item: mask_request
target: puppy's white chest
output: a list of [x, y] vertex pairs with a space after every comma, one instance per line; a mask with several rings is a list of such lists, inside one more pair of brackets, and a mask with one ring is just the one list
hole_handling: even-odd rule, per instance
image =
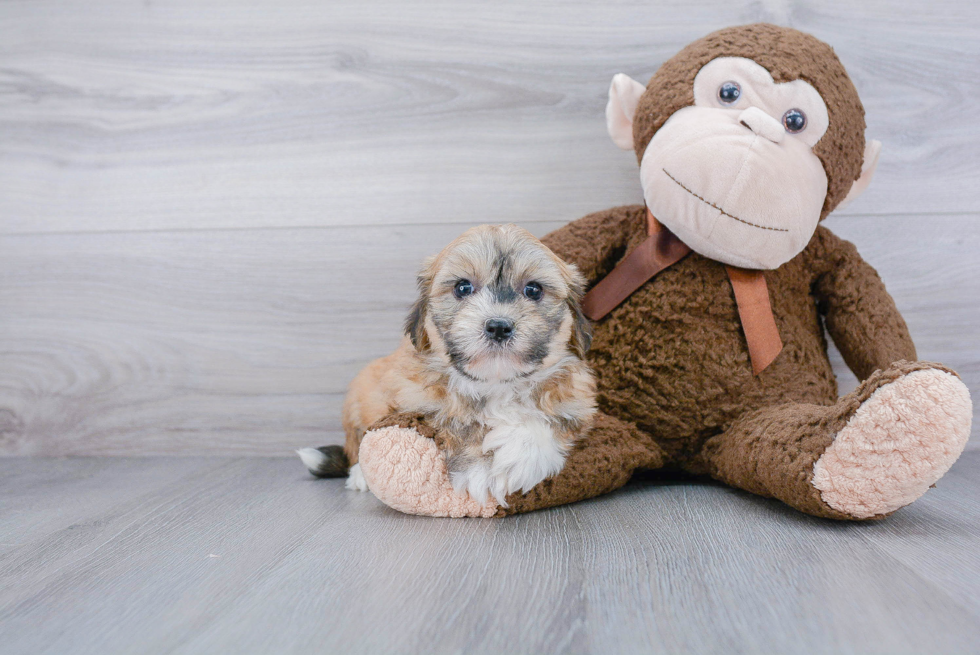
[[506, 496], [516, 491], [526, 492], [543, 480], [558, 473], [563, 467], [567, 449], [556, 437], [548, 418], [542, 411], [524, 399], [529, 396], [523, 389], [493, 389], [490, 393], [481, 395], [482, 403], [474, 413], [473, 419], [487, 430], [482, 437], [481, 450], [486, 457], [475, 459], [470, 466], [452, 473], [453, 485], [459, 490], [466, 489], [473, 498], [484, 499], [488, 493], [504, 506]]

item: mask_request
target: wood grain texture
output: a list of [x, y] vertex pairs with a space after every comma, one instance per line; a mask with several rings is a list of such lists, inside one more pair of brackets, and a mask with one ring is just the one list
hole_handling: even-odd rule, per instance
[[[0, 237], [0, 306], [6, 308], [0, 319], [0, 454], [284, 454], [304, 445], [343, 442], [338, 414], [346, 384], [368, 360], [391, 351], [400, 339], [402, 321], [414, 296], [414, 271], [424, 256], [437, 251], [455, 236], [458, 226], [434, 224], [398, 228], [388, 227], [15, 236]], [[977, 215], [942, 217], [832, 218], [829, 226], [858, 244], [865, 257], [880, 270], [912, 330], [921, 358], [942, 361], [960, 372], [975, 395], [980, 391], [980, 351], [976, 342], [966, 338], [980, 321], [980, 306], [949, 298], [980, 298], [980, 232], [972, 231]], [[834, 354], [843, 392], [855, 386], [854, 378]], [[560, 224], [536, 223], [528, 225], [540, 235]], [[928, 219], [932, 227], [923, 234], [919, 226]]]
[[[603, 111], [608, 80], [620, 70], [643, 80], [686, 42], [722, 26], [764, 19], [810, 31], [834, 45], [863, 95], [871, 136], [886, 142], [881, 165], [869, 192], [829, 223], [878, 267], [911, 325], [921, 356], [956, 367], [976, 395], [980, 387], [979, 309], [980, 249], [980, 124], [969, 119], [980, 88], [980, 60], [980, 4], [956, 0], [934, 2], [699, 1], [448, 4], [440, 2], [150, 2], [56, 2], [0, 2], [0, 454], [282, 454], [300, 445], [340, 442], [339, 409], [345, 385], [364, 363], [393, 349], [420, 262], [471, 224], [514, 221], [540, 234], [593, 210], [640, 201], [634, 157], [613, 147], [605, 133]], [[856, 383], [834, 353], [844, 392]]]
[[662, 0], [657, 2], [508, 2], [449, 4], [442, 2], [191, 2], [41, 2], [0, 3], [0, 233], [508, 221], [561, 220], [601, 207], [640, 200], [633, 157], [610, 144], [602, 114], [611, 75], [621, 71], [645, 81], [663, 61], [696, 37], [729, 25], [766, 20], [807, 30], [831, 43], [849, 70], [867, 106], [870, 135], [885, 143], [878, 175], [867, 195], [848, 212], [880, 214], [975, 211], [980, 201], [980, 124], [970, 119], [980, 80], [980, 4], [964, 0], [864, 2], [772, 0], [760, 2]]
[[974, 498], [980, 491], [980, 453], [970, 453], [923, 499], [880, 523], [844, 524], [807, 517], [776, 502], [718, 486], [642, 479], [604, 498], [507, 519], [461, 520], [410, 517], [385, 508], [372, 495], [345, 491], [339, 481], [313, 481], [295, 458], [0, 459], [0, 624], [4, 653], [415, 653], [628, 653], [731, 652], [858, 653], [975, 652], [980, 636], [980, 518]]

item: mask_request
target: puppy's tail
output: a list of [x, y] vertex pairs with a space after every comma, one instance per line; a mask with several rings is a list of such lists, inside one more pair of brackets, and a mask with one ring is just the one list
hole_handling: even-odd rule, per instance
[[296, 451], [303, 463], [314, 476], [324, 478], [346, 477], [350, 468], [348, 458], [341, 445], [332, 445], [318, 448], [304, 448]]

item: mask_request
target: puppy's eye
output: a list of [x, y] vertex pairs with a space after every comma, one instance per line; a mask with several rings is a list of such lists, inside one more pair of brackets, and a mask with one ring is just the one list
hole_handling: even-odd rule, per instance
[[471, 295], [474, 291], [474, 288], [471, 282], [467, 280], [460, 280], [454, 285], [453, 292], [454, 296], [458, 299]]
[[524, 286], [523, 294], [529, 299], [533, 301], [541, 300], [542, 295], [542, 289], [541, 285], [535, 282], [529, 282]]

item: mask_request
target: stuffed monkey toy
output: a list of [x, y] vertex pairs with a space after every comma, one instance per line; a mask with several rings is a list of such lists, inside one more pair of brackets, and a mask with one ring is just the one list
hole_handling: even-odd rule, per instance
[[[855, 197], [870, 183], [881, 144], [865, 140], [864, 110], [854, 86], [830, 46], [805, 33], [766, 23], [723, 29], [694, 42], [663, 64], [645, 87], [622, 74], [613, 78], [606, 112], [609, 131], [616, 145], [636, 152], [646, 205], [618, 207], [583, 217], [542, 239], [560, 257], [578, 266], [591, 285], [584, 310], [596, 322], [589, 360], [597, 376], [599, 412], [589, 433], [569, 452], [563, 471], [524, 494], [511, 494], [504, 506], [454, 494], [432, 430], [421, 416], [391, 416], [367, 432], [360, 449], [361, 470], [371, 490], [385, 503], [404, 512], [437, 516], [500, 516], [573, 502], [613, 491], [626, 483], [636, 469], [669, 469], [708, 476], [739, 489], [778, 500], [813, 516], [849, 520], [878, 519], [916, 500], [945, 473], [963, 450], [971, 430], [972, 408], [968, 390], [955, 373], [942, 365], [918, 361], [907, 327], [879, 277], [850, 244], [819, 224], [832, 211]], [[854, 392], [840, 398], [826, 350], [828, 333], [861, 383]]]

